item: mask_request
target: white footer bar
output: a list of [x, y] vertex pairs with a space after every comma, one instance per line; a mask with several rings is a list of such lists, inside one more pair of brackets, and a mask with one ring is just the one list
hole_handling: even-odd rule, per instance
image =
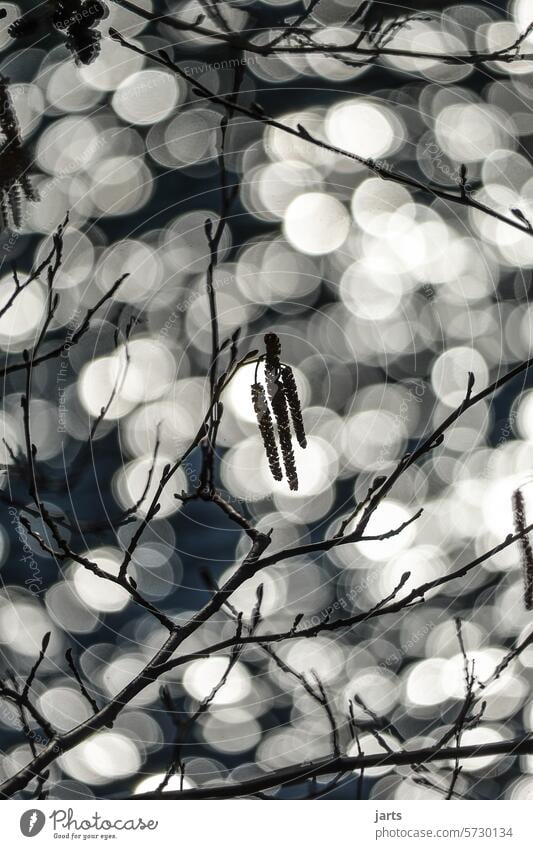
[[343, 849], [366, 849], [370, 847], [434, 847], [500, 846], [512, 849], [529, 849], [533, 846], [532, 803], [527, 801], [468, 802], [464, 801], [421, 802], [319, 801], [304, 803], [285, 801], [168, 801], [47, 801], [6, 801], [2, 802], [2, 842], [6, 847], [31, 846], [36, 849], [67, 844], [165, 848], [232, 849], [243, 845], [256, 849], [290, 849], [297, 846], [306, 849], [329, 849], [342, 845]]

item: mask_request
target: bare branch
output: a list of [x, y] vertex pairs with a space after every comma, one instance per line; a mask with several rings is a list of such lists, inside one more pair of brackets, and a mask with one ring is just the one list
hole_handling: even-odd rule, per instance
[[[241, 104], [234, 104], [235, 111], [261, 123], [297, 138], [307, 141], [318, 148], [356, 162], [384, 180], [394, 182], [452, 203], [479, 211], [529, 235], [533, 235], [530, 225], [513, 217], [508, 216], [475, 199], [471, 194], [466, 194], [462, 191], [458, 194], [448, 191], [436, 186], [397, 172], [387, 162], [385, 165], [330, 144], [312, 135], [306, 128], [299, 124], [294, 128], [266, 114], [263, 110], [256, 107], [248, 107]], [[171, 70], [191, 85], [193, 92], [203, 99], [228, 108], [232, 102], [222, 95], [216, 94], [202, 83], [189, 75], [162, 50], [154, 55], [126, 39], [115, 30], [111, 29], [110, 34], [113, 39], [132, 52], [142, 55], [159, 65]]]
[[[288, 28], [283, 26], [273, 28], [281, 31], [268, 45], [262, 45], [248, 39], [241, 33], [227, 33], [205, 26], [200, 22], [186, 22], [174, 16], [152, 13], [127, 0], [111, 0], [116, 4], [138, 15], [148, 21], [162, 24], [177, 31], [194, 33], [205, 36], [233, 47], [263, 56], [319, 54], [345, 54], [359, 56], [373, 61], [388, 57], [420, 59], [439, 61], [452, 65], [466, 65], [477, 67], [496, 61], [508, 63], [533, 60], [533, 53], [522, 53], [518, 50], [530, 33], [532, 24], [509, 45], [498, 50], [483, 52], [468, 52], [453, 54], [428, 51], [415, 51], [378, 45], [370, 47], [363, 46], [360, 34], [355, 35], [352, 43], [345, 45], [339, 45], [323, 43], [312, 43], [312, 37], [320, 30], [301, 29], [301, 25], [295, 24]], [[299, 41], [296, 46], [279, 45], [282, 39], [290, 36], [299, 36], [305, 38], [305, 42]], [[410, 20], [402, 20], [402, 25]]]
[[[484, 744], [469, 745], [460, 747], [452, 746], [437, 750], [432, 746], [420, 749], [368, 755], [344, 756], [319, 760], [275, 770], [259, 777], [239, 782], [222, 784], [165, 793], [165, 798], [184, 799], [216, 799], [245, 797], [275, 787], [301, 782], [311, 778], [341, 772], [346, 773], [362, 769], [381, 766], [397, 766], [453, 760], [457, 757], [461, 760], [492, 755], [515, 756], [533, 753], [533, 735], [529, 734], [522, 737]], [[136, 795], [138, 799], [158, 798], [157, 793], [145, 793]]]

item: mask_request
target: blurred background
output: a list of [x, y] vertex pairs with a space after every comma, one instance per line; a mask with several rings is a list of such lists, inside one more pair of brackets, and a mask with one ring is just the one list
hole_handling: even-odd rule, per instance
[[[244, 117], [233, 118], [224, 161], [240, 193], [223, 235], [215, 281], [222, 337], [241, 327], [246, 346], [259, 348], [263, 332], [276, 329], [298, 382], [310, 445], [296, 454], [301, 486], [296, 494], [270, 477], [249, 396], [254, 367], [244, 368], [225, 394], [216, 472], [229, 500], [274, 535], [275, 549], [331, 534], [374, 478], [391, 470], [403, 453], [461, 402], [470, 370], [479, 390], [533, 352], [530, 299], [533, 238], [490, 217], [377, 178], [360, 165]], [[104, 315], [64, 358], [49, 361], [35, 370], [32, 415], [43, 477], [39, 493], [55, 516], [76, 518], [75, 548], [115, 574], [136, 522], [114, 530], [112, 518], [141, 498], [161, 421], [157, 471], [186, 448], [200, 424], [208, 395], [210, 332], [205, 276], [209, 258], [204, 219], [217, 220], [221, 109], [166, 70], [104, 38], [98, 61], [78, 68], [60, 39], [13, 40], [6, 29], [31, 3], [1, 4], [0, 61], [33, 162], [33, 180], [42, 200], [25, 206], [21, 230], [1, 233], [0, 307], [13, 291], [12, 264], [27, 272], [50, 249], [50, 233], [71, 211], [58, 287], [62, 299], [52, 328], [62, 340], [121, 273], [132, 273], [118, 293], [121, 328], [137, 319], [126, 349]], [[443, 188], [456, 190], [463, 163], [475, 196], [505, 214], [517, 207], [533, 221], [533, 62], [493, 62], [478, 68], [425, 59], [392, 57], [355, 67], [335, 57], [315, 55], [260, 56], [246, 51], [241, 99], [334, 145]], [[232, 601], [246, 616], [254, 606], [257, 583], [263, 582], [265, 630], [285, 629], [299, 612], [309, 624], [374, 606], [411, 570], [407, 589], [446, 573], [496, 545], [512, 530], [511, 493], [520, 486], [533, 517], [533, 379], [526, 375], [460, 418], [441, 446], [406, 472], [372, 522], [371, 534], [397, 526], [423, 506], [421, 519], [387, 542], [348, 545], [313, 558], [287, 560], [247, 583]], [[453, 619], [461, 616], [466, 648], [481, 678], [489, 676], [509, 645], [529, 628], [517, 550], [512, 546], [408, 612], [367, 623], [357, 629], [279, 645], [279, 655], [301, 673], [318, 672], [341, 717], [355, 693], [385, 722], [389, 718], [414, 747], [431, 745], [455, 717], [464, 694], [463, 665]], [[165, 633], [120, 590], [72, 564], [56, 563], [29, 538], [16, 518], [29, 497], [13, 456], [24, 447], [20, 407], [23, 373], [3, 379], [0, 461], [8, 471], [0, 479], [0, 646], [3, 664], [27, 672], [37, 656], [44, 631], [52, 630], [50, 648], [36, 684], [41, 712], [64, 731], [87, 718], [90, 710], [65, 667], [64, 651], [71, 646], [100, 703], [114, 694], [153, 656]], [[186, 787], [237, 780], [328, 754], [330, 742], [324, 711], [259, 648], [247, 650], [185, 746]], [[194, 454], [178, 473], [136, 555], [132, 571], [143, 594], [169, 615], [185, 619], [207, 599], [202, 569], [222, 581], [245, 554], [248, 542], [210, 504], [180, 504], [171, 494], [198, 485], [199, 458]], [[156, 789], [172, 756], [173, 726], [160, 701], [157, 684], [144, 690], [114, 724], [56, 761], [48, 783], [51, 799], [102, 796]], [[531, 0], [481, 2], [408, 4], [431, 13], [398, 32], [393, 46], [437, 52], [490, 51], [512, 44], [533, 18]], [[110, 2], [102, 33], [113, 27], [148, 52], [165, 47], [188, 74], [217, 93], [231, 93], [236, 54], [212, 39], [150, 23]], [[463, 734], [464, 744], [497, 741], [533, 728], [531, 648], [489, 689], [483, 724]], [[466, 761], [455, 791], [478, 799], [533, 798], [533, 759], [487, 758]], [[0, 320], [0, 347], [8, 364], [30, 344], [42, 319], [47, 289], [36, 280]], [[302, 3], [231, 1], [217, 4], [230, 32], [252, 27], [256, 43], [268, 41], [268, 27], [302, 14]], [[394, 799], [442, 798], [437, 766], [428, 787], [407, 767], [381, 767], [365, 771], [364, 797]], [[166, 677], [174, 699], [186, 715], [210, 691], [226, 667], [222, 656], [181, 666]], [[318, 0], [309, 19], [327, 43], [347, 44], [354, 0]], [[0, 701], [1, 779], [31, 759], [12, 706]], [[136, 2], [140, 8], [194, 21], [204, 9], [197, 2]], [[231, 619], [220, 614], [186, 644], [197, 649], [235, 632]], [[123, 371], [124, 378], [91, 447], [87, 435]], [[355, 777], [325, 798], [354, 798]], [[380, 751], [374, 735], [362, 733], [364, 752]], [[522, 47], [533, 53], [533, 35]]]

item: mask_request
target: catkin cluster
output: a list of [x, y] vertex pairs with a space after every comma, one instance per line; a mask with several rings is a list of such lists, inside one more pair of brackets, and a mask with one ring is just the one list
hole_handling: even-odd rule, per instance
[[22, 221], [22, 196], [28, 200], [38, 201], [38, 193], [33, 189], [29, 175], [30, 160], [23, 146], [18, 120], [9, 91], [7, 78], [0, 76], [0, 128], [3, 138], [0, 148], [0, 229], [7, 229], [12, 221], [14, 228], [20, 228]]
[[295, 379], [291, 367], [281, 363], [281, 344], [278, 336], [272, 332], [264, 336], [265, 347], [264, 364], [265, 386], [256, 381], [251, 388], [251, 394], [259, 429], [271, 472], [275, 480], [282, 481], [284, 472], [291, 490], [298, 490], [298, 479], [292, 440], [292, 430], [297, 441], [302, 448], [306, 448], [307, 443], [300, 402]]
[[72, 54], [77, 65], [88, 65], [98, 57], [100, 50], [101, 34], [95, 28], [108, 14], [107, 6], [99, 0], [56, 0], [44, 4], [40, 4], [10, 24], [8, 34], [15, 39], [44, 37], [54, 32], [59, 33], [65, 38], [65, 45]]

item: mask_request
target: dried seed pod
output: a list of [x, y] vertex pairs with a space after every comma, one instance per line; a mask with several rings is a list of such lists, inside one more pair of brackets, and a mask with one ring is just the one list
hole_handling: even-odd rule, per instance
[[40, 36], [45, 34], [49, 31], [51, 24], [51, 8], [43, 7], [37, 10], [31, 10], [12, 22], [8, 27], [8, 33], [11, 38], [15, 39]]
[[273, 423], [264, 387], [259, 383], [254, 383], [251, 388], [251, 396], [261, 436], [266, 453], [271, 472], [275, 480], [282, 481], [282, 473], [276, 441]]
[[94, 29], [101, 20], [107, 16], [108, 12], [106, 6], [98, 0], [91, 0], [91, 2], [81, 2], [81, 0], [58, 0], [53, 17], [53, 24], [56, 30], [66, 35], [66, 46], [72, 54], [77, 65], [89, 65], [97, 58], [100, 52], [101, 33]]
[[78, 66], [91, 64], [98, 56], [100, 52], [100, 33], [85, 26], [73, 25], [68, 29], [68, 37], [66, 41], [66, 47], [70, 50], [73, 55], [75, 62]]
[[[527, 610], [533, 610], [533, 552], [528, 535], [524, 534], [519, 540], [521, 555], [522, 567], [524, 583], [524, 602]], [[523, 533], [526, 527], [525, 510], [525, 506], [523, 496], [521, 491], [517, 489], [513, 494], [512, 499], [514, 522], [516, 533]]]
[[298, 480], [296, 467], [292, 443], [290, 423], [289, 410], [283, 386], [279, 381], [275, 381], [271, 397], [271, 402], [274, 415], [277, 424], [280, 446], [287, 479], [291, 490], [298, 490]]
[[282, 377], [283, 385], [287, 402], [291, 416], [295, 435], [298, 442], [302, 448], [306, 448], [307, 442], [302, 413], [297, 387], [293, 372], [290, 366], [282, 366]]

